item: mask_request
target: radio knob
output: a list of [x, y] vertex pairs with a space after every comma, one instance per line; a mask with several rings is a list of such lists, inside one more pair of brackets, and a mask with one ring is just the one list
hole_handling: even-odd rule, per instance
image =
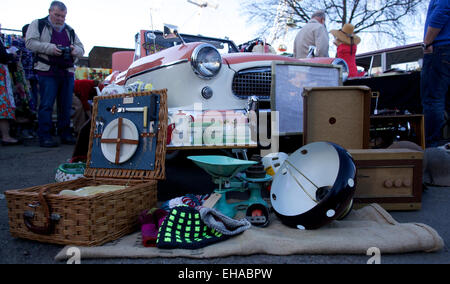
[[390, 179], [389, 179], [384, 182], [384, 186], [387, 188], [392, 188], [393, 186], [393, 181]]
[[407, 179], [406, 178], [403, 182], [403, 185], [406, 187], [411, 187], [412, 183], [411, 180]]
[[403, 186], [403, 180], [399, 179], [396, 179], [394, 185], [396, 188], [399, 188]]

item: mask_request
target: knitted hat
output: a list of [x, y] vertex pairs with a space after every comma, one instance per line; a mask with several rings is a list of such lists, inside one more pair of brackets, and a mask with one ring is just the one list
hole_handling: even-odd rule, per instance
[[[346, 23], [342, 28], [338, 30], [331, 30], [330, 33], [337, 39], [345, 44], [351, 45], [352, 44], [357, 45], [361, 42], [361, 38], [358, 36], [354, 34], [354, 26], [351, 24]], [[352, 41], [353, 38], [353, 43]]]
[[199, 249], [212, 244], [228, 239], [229, 237], [215, 230], [208, 227], [202, 220], [199, 211], [188, 206], [178, 206], [171, 210], [159, 229], [156, 246], [161, 249], [175, 249], [179, 248], [184, 249]]
[[209, 228], [212, 228], [219, 232], [225, 234], [223, 235], [231, 236], [239, 234], [243, 232], [251, 227], [251, 223], [246, 219], [236, 220], [225, 215], [215, 209], [211, 208], [204, 207], [200, 207], [199, 211], [201, 218]]

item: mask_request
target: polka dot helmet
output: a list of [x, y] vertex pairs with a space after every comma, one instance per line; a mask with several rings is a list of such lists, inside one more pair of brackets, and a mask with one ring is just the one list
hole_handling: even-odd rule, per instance
[[355, 191], [356, 173], [356, 167], [350, 154], [342, 146], [327, 142], [315, 142], [301, 148], [289, 156], [277, 172], [272, 183], [271, 200], [274, 211], [283, 224], [297, 229], [316, 229], [325, 225], [338, 218], [342, 218], [351, 211]]

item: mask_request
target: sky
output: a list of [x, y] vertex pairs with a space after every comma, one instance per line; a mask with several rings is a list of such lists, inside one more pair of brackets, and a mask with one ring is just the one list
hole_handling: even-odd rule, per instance
[[[207, 0], [212, 3], [218, 4], [217, 10], [213, 7], [200, 8], [184, 0], [63, 0], [69, 10], [65, 22], [73, 27], [85, 47], [85, 57], [88, 55], [93, 46], [100, 46], [126, 48], [134, 48], [134, 36], [140, 29], [149, 29], [162, 30], [164, 24], [178, 25], [180, 33], [193, 34], [200, 34], [211, 37], [227, 37], [237, 44], [243, 43], [258, 37], [259, 23], [247, 23], [247, 17], [240, 12], [240, 0]], [[52, 0], [14, 0], [3, 4], [0, 10], [0, 24], [4, 28], [21, 30], [24, 25], [34, 20], [48, 15], [48, 9]], [[377, 49], [395, 46], [395, 43], [381, 41], [371, 37], [363, 38], [363, 42], [360, 46], [358, 53], [371, 51]], [[410, 25], [407, 44], [421, 41], [423, 34], [423, 23], [424, 19]], [[291, 51], [296, 31], [292, 30], [290, 34], [280, 41], [273, 44], [276, 49], [283, 42]], [[330, 56], [334, 49], [330, 44]]]
[[[73, 27], [85, 47], [86, 57], [93, 46], [101, 46], [127, 48], [134, 48], [134, 35], [142, 29], [152, 29], [152, 22], [154, 30], [162, 30], [164, 23], [178, 26], [180, 33], [197, 34], [214, 37], [228, 37], [239, 44], [255, 38], [257, 27], [248, 27], [244, 18], [239, 15], [239, 0], [210, 0], [219, 4], [218, 8], [200, 8], [183, 0], [67, 0], [63, 1], [68, 9], [66, 23]], [[3, 3], [0, 12], [0, 24], [4, 28], [21, 30], [24, 25], [36, 19], [47, 16], [51, 0], [14, 0]]]

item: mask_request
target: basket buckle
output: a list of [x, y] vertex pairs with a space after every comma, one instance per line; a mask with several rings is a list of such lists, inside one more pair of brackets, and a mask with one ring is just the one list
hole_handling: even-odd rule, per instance
[[[51, 213], [51, 209], [45, 198], [43, 194], [46, 188], [42, 188], [39, 193], [39, 201], [35, 201], [27, 205], [35, 211], [28, 211], [24, 212], [23, 217], [25, 225], [30, 231], [36, 234], [45, 235], [50, 235], [54, 232], [55, 226], [59, 221], [62, 217], [60, 215]], [[40, 227], [33, 224], [33, 222], [35, 215], [36, 208], [42, 206], [44, 210], [46, 222], [44, 226]]]
[[34, 202], [29, 204], [28, 203], [28, 207], [35, 209], [41, 206], [42, 205], [38, 202]]

